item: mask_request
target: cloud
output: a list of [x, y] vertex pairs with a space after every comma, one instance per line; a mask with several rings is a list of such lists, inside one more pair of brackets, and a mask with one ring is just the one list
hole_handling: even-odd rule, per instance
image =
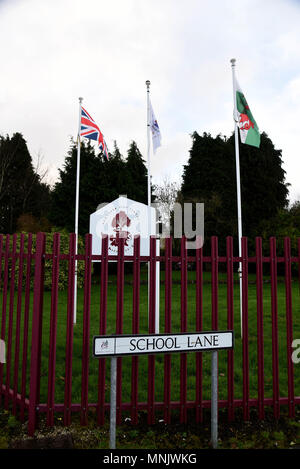
[[224, 2], [214, 0], [210, 2], [191, 0], [184, 2], [177, 0], [152, 0], [151, 4], [137, 0], [114, 0], [110, 2], [95, 0], [44, 0], [6, 1], [0, 3], [0, 31], [2, 72], [0, 78], [0, 134], [22, 132], [33, 155], [40, 151], [49, 167], [52, 181], [63, 162], [69, 146], [70, 136], [76, 136], [78, 124], [78, 96], [84, 96], [83, 104], [101, 128], [110, 150], [115, 139], [122, 153], [126, 155], [130, 141], [135, 140], [146, 159], [146, 79], [151, 79], [151, 101], [162, 132], [163, 145], [151, 159], [151, 168], [154, 182], [160, 181], [166, 173], [178, 179], [188, 158], [191, 144], [190, 134], [194, 131], [229, 134], [233, 131], [232, 110], [232, 88], [230, 58], [237, 57], [237, 75], [260, 129], [265, 130], [278, 148], [282, 148], [287, 180], [292, 183], [291, 194], [294, 199], [300, 192], [300, 183], [295, 175], [299, 172], [297, 149], [297, 123], [299, 104], [299, 71], [300, 10], [299, 3], [289, 0], [263, 1], [251, 0]]
[[282, 89], [273, 95], [272, 99], [265, 108], [262, 104], [258, 105], [258, 111], [261, 116], [261, 124], [265, 128], [269, 129], [269, 136], [275, 144], [276, 148], [283, 150], [282, 155], [284, 163], [283, 166], [286, 172], [286, 181], [291, 184], [290, 191], [290, 199], [293, 201], [300, 198], [299, 173], [299, 155], [298, 144], [299, 122], [300, 96], [300, 74], [289, 81], [288, 81]]

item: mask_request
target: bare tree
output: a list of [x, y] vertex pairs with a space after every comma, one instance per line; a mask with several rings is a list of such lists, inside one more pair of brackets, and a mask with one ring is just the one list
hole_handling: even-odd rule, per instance
[[180, 185], [178, 182], [170, 181], [169, 176], [164, 176], [161, 184], [155, 186], [154, 194], [155, 196], [155, 203], [158, 204], [158, 208], [161, 222], [169, 229], [170, 227], [170, 215], [172, 211], [178, 195], [180, 189]]
[[42, 165], [44, 158], [44, 157], [39, 150], [37, 157], [35, 165], [33, 168], [33, 173], [28, 175], [28, 177], [24, 179], [23, 190], [24, 197], [23, 200], [23, 210], [25, 209], [28, 198], [36, 182], [42, 183], [45, 179], [47, 175], [48, 171], [48, 168], [43, 168], [42, 170]]

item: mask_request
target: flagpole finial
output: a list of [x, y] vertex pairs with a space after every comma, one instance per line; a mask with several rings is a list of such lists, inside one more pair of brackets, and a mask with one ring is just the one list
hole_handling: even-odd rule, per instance
[[234, 65], [235, 67], [236, 59], [235, 58], [232, 58], [230, 61], [233, 67]]
[[81, 104], [83, 100], [83, 98], [81, 97], [77, 98], [79, 99], [79, 103]]
[[146, 80], [146, 82], [145, 82], [147, 87], [147, 91], [149, 91], [150, 87], [150, 80]]

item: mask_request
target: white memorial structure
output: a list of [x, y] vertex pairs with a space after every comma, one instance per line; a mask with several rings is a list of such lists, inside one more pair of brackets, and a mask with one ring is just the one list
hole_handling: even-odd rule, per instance
[[[150, 236], [156, 235], [156, 212], [155, 208], [127, 198], [126, 196], [120, 196], [119, 198], [109, 203], [101, 205], [95, 212], [90, 215], [90, 233], [93, 237], [92, 244], [92, 255], [101, 255], [102, 239], [102, 235], [108, 235], [108, 255], [117, 255], [118, 251], [118, 247], [116, 241], [117, 235], [121, 236], [125, 239], [124, 246], [124, 256], [133, 256], [134, 240], [134, 235], [140, 235], [140, 256], [149, 256], [150, 242]], [[155, 333], [159, 333], [159, 321], [160, 267], [159, 262], [157, 262], [156, 273]], [[156, 242], [156, 255], [159, 255], [159, 239]]]

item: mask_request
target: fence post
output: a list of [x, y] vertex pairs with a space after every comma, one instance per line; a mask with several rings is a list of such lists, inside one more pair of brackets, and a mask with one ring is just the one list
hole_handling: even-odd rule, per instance
[[[168, 237], [169, 238], [165, 238], [165, 303], [165, 333], [171, 333], [171, 324], [172, 290], [172, 238]], [[170, 406], [171, 400], [171, 358], [170, 354], [165, 354], [164, 357], [164, 420], [166, 424], [169, 424], [171, 420]]]
[[272, 237], [270, 240], [270, 250], [271, 284], [271, 300], [272, 322], [272, 364], [273, 386], [273, 401], [274, 417], [278, 419], [280, 415], [279, 394], [279, 356], [278, 333], [278, 315], [277, 292], [277, 268], [276, 245], [276, 238]]
[[68, 290], [67, 313], [66, 349], [65, 379], [64, 413], [64, 425], [68, 426], [71, 422], [71, 411], [72, 389], [72, 368], [73, 346], [74, 313], [74, 302], [75, 280], [75, 268], [76, 260], [75, 262], [76, 250], [76, 234], [72, 233], [69, 238], [68, 281]]
[[295, 414], [294, 384], [294, 374], [292, 358], [293, 327], [292, 320], [292, 290], [291, 281], [292, 283], [291, 274], [291, 245], [290, 238], [286, 237], [284, 240], [284, 250], [285, 272], [286, 305], [286, 309], [287, 345], [287, 359], [288, 381], [288, 396], [289, 416], [294, 418]]
[[[132, 334], [139, 334], [139, 325], [140, 303], [140, 236], [135, 236], [134, 241], [134, 250], [133, 273], [133, 309], [132, 330]], [[131, 417], [133, 425], [138, 423], [138, 356], [132, 356], [132, 363], [131, 386]]]
[[48, 388], [47, 411], [47, 425], [52, 426], [54, 425], [54, 409], [55, 387], [56, 354], [56, 345], [57, 323], [58, 292], [59, 282], [59, 265], [60, 243], [60, 233], [55, 233], [53, 237], [52, 270], [51, 304], [50, 327], [49, 352], [48, 375]]
[[258, 237], [256, 239], [256, 279], [257, 301], [257, 343], [258, 365], [258, 402], [259, 418], [263, 420], [265, 416], [264, 407], [264, 353], [263, 330], [263, 274], [262, 251], [262, 238]]
[[[234, 285], [233, 268], [233, 237], [227, 237], [226, 242], [227, 260], [226, 258], [227, 270], [227, 326], [229, 330], [234, 330], [234, 293], [233, 289]], [[228, 420], [231, 421], [234, 419], [234, 350], [228, 350], [227, 355], [227, 362], [228, 380], [227, 384], [228, 396]]]
[[[102, 237], [101, 264], [101, 270], [100, 313], [100, 322], [99, 331], [100, 335], [106, 335], [107, 319], [107, 294], [108, 272], [108, 236], [106, 235]], [[97, 416], [99, 425], [103, 425], [105, 416], [104, 408], [105, 404], [105, 385], [106, 363], [106, 358], [99, 359], [98, 378], [98, 401]]]
[[4, 235], [0, 234], [0, 284], [1, 286], [1, 281], [2, 269], [2, 265], [3, 249], [3, 236]]
[[81, 401], [81, 425], [87, 425], [88, 413], [88, 392], [89, 370], [89, 351], [90, 329], [90, 315], [91, 293], [91, 289], [92, 249], [92, 234], [86, 234], [85, 239], [85, 269], [84, 292], [83, 328], [82, 363], [82, 378]]
[[[202, 331], [203, 325], [203, 246], [203, 241], [202, 237], [198, 236], [197, 238], [196, 259], [196, 331], [198, 332]], [[202, 352], [196, 352], [196, 423], [202, 422], [203, 418], [203, 408], [202, 410], [203, 402], [203, 367]]]
[[22, 283], [23, 275], [24, 253], [24, 235], [23, 232], [20, 236], [19, 261], [18, 286], [17, 314], [16, 323], [16, 329], [15, 338], [16, 336], [15, 345], [14, 371], [13, 400], [13, 414], [16, 415], [17, 407], [17, 397], [18, 385], [19, 367], [20, 345], [21, 320], [22, 296]]
[[40, 385], [41, 350], [42, 329], [43, 297], [43, 284], [44, 266], [45, 244], [45, 233], [38, 233], [36, 237], [35, 269], [34, 276], [34, 292], [33, 305], [32, 328], [31, 358], [30, 369], [29, 411], [28, 432], [30, 436], [33, 436], [36, 427], [37, 413], [39, 401]]
[[211, 354], [211, 442], [213, 449], [217, 449], [218, 445], [218, 351], [212, 351]]
[[[186, 237], [182, 235], [181, 242], [181, 332], [187, 332], [187, 260]], [[187, 400], [187, 353], [181, 353], [180, 356], [180, 423], [186, 423], [187, 417], [187, 406], [186, 408]]]
[[[155, 309], [156, 287], [156, 240], [154, 236], [150, 236], [150, 287], [149, 310], [149, 334], [155, 334]], [[155, 414], [154, 410], [155, 400], [155, 356], [149, 354], [148, 359], [148, 400], [147, 404], [148, 414], [148, 424], [150, 425], [154, 424], [155, 420]]]
[[21, 390], [20, 418], [24, 422], [25, 412], [26, 385], [27, 367], [28, 343], [29, 316], [30, 302], [30, 292], [31, 274], [32, 252], [32, 234], [29, 232], [27, 240], [27, 260], [26, 271], [25, 294], [24, 317], [23, 344], [22, 355], [22, 367]]
[[247, 237], [242, 237], [242, 336], [243, 358], [243, 412], [244, 420], [250, 420], [249, 397], [249, 354], [248, 331], [248, 242]]
[[211, 292], [212, 306], [212, 329], [217, 331], [218, 327], [218, 239], [215, 235], [211, 239], [211, 261], [212, 273], [211, 271], [212, 279], [212, 288]]
[[10, 384], [11, 368], [12, 350], [13, 328], [14, 304], [15, 277], [16, 257], [16, 250], [17, 236], [15, 233], [13, 236], [13, 241], [11, 257], [11, 272], [10, 285], [9, 306], [8, 329], [7, 353], [6, 360], [6, 379], [5, 398], [4, 403], [5, 409], [8, 409], [9, 404], [10, 392]]
[[[2, 303], [2, 307], [1, 314], [2, 312], [1, 325], [1, 333], [0, 337], [2, 341], [5, 341], [5, 336], [6, 316], [6, 312], [7, 290], [8, 266], [9, 239], [9, 234], [6, 237], [6, 244], [4, 261], [3, 272], [4, 270], [3, 277], [3, 286]], [[3, 378], [3, 368], [4, 364], [0, 360], [0, 406], [2, 402], [2, 392], [3, 392], [2, 388]], [[3, 246], [3, 237], [1, 234], [1, 274], [2, 272], [2, 268]]]
[[[117, 282], [117, 300], [116, 323], [116, 334], [123, 334], [123, 322], [124, 300], [124, 254], [125, 238], [121, 236], [117, 238], [118, 240], [118, 259]], [[117, 357], [117, 390], [116, 399], [117, 413], [116, 420], [118, 425], [121, 423], [122, 413], [122, 357]]]

